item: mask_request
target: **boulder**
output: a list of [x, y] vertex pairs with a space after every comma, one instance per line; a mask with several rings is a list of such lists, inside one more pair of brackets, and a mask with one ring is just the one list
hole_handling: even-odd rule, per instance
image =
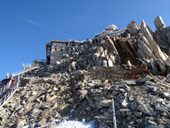
[[103, 60], [102, 65], [103, 67], [107, 67], [108, 65], [107, 64], [107, 60]]
[[152, 78], [148, 75], [143, 78], [141, 78], [135, 82], [137, 83], [135, 84], [140, 85], [145, 83], [145, 82], [150, 80]]
[[167, 74], [167, 69], [165, 64], [159, 59], [157, 59], [156, 62], [159, 66], [160, 69], [164, 76], [165, 75]]
[[113, 63], [111, 59], [109, 59], [108, 62], [108, 67], [113, 67], [114, 66]]
[[38, 122], [39, 125], [43, 125], [47, 124], [47, 119], [44, 118]]
[[106, 100], [103, 100], [100, 102], [103, 107], [109, 107], [111, 104], [112, 100], [108, 99], [104, 99]]
[[79, 99], [80, 101], [84, 99], [88, 92], [87, 90], [79, 90], [79, 95], [80, 93]]
[[122, 102], [122, 107], [127, 107], [128, 105], [128, 101], [126, 97]]
[[155, 116], [156, 114], [153, 110], [149, 105], [145, 104], [138, 100], [139, 101], [137, 101], [139, 105], [138, 105], [137, 109], [143, 113], [151, 116]]
[[73, 61], [69, 66], [69, 71], [75, 71], [76, 69], [76, 62]]

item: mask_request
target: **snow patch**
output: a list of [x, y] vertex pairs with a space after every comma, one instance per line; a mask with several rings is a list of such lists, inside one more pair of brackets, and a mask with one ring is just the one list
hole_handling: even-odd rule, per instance
[[[56, 124], [54, 123], [59, 122], [60, 122], [60, 123], [55, 125], [54, 128], [95, 128], [94, 122], [96, 121], [85, 122], [85, 121], [80, 122], [78, 121], [64, 120], [61, 122], [59, 121], [61, 120], [56, 119], [55, 122], [50, 122], [42, 126], [41, 126], [37, 128], [42, 128], [47, 127], [52, 123]], [[35, 123], [31, 125], [28, 125], [21, 127], [23, 128], [29, 128], [30, 126], [34, 126], [38, 125]]]
[[55, 128], [95, 128], [94, 125], [94, 121], [91, 121], [87, 123], [86, 122], [72, 121], [67, 121], [66, 120], [62, 121], [58, 126], [55, 126]]

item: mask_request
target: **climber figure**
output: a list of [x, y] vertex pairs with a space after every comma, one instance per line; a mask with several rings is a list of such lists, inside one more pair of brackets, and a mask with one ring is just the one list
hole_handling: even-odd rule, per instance
[[15, 79], [12, 79], [12, 84], [15, 85], [16, 84]]

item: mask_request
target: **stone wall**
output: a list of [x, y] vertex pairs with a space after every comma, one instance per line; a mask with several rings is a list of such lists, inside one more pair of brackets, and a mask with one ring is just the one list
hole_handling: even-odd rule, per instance
[[94, 80], [95, 79], [106, 80], [106, 79], [111, 83], [115, 82], [119, 80], [136, 80], [147, 75], [151, 75], [151, 74], [147, 68], [146, 66], [138, 66], [128, 67], [120, 66], [117, 66], [113, 67], [94, 67], [86, 73], [84, 73], [84, 77], [89, 78]]
[[63, 54], [67, 54], [68, 52], [67, 48], [63, 47], [60, 47], [52, 46], [50, 60], [50, 64], [53, 65], [57, 64], [56, 61], [60, 61], [63, 57]]

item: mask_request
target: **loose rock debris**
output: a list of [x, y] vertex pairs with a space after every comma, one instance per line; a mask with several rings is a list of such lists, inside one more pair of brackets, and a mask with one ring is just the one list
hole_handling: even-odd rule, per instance
[[[166, 27], [161, 17], [157, 17], [154, 22], [156, 26], [156, 31], [153, 33], [143, 20], [140, 27], [136, 22], [132, 21], [125, 30], [120, 30], [115, 26], [113, 25], [107, 28], [102, 34], [95, 36], [93, 40], [84, 41], [82, 46], [72, 46], [72, 48], [69, 52], [69, 54], [64, 54], [61, 60], [54, 65], [39, 64], [40, 68], [26, 74], [22, 77], [20, 87], [18, 90], [5, 106], [0, 109], [0, 127], [24, 127], [22, 126], [39, 127], [48, 124], [46, 127], [55, 127], [58, 122], [55, 124], [49, 122], [53, 122], [57, 119], [64, 120], [68, 119], [69, 114], [69, 120], [75, 120], [82, 121], [84, 118], [86, 122], [95, 121], [95, 126], [99, 128], [113, 128], [113, 118], [112, 99], [114, 99], [115, 107], [116, 122], [118, 128], [170, 128], [170, 81], [169, 77], [170, 71], [170, 63], [169, 54], [170, 44], [169, 35], [170, 27]], [[71, 114], [69, 112], [74, 109]]]

